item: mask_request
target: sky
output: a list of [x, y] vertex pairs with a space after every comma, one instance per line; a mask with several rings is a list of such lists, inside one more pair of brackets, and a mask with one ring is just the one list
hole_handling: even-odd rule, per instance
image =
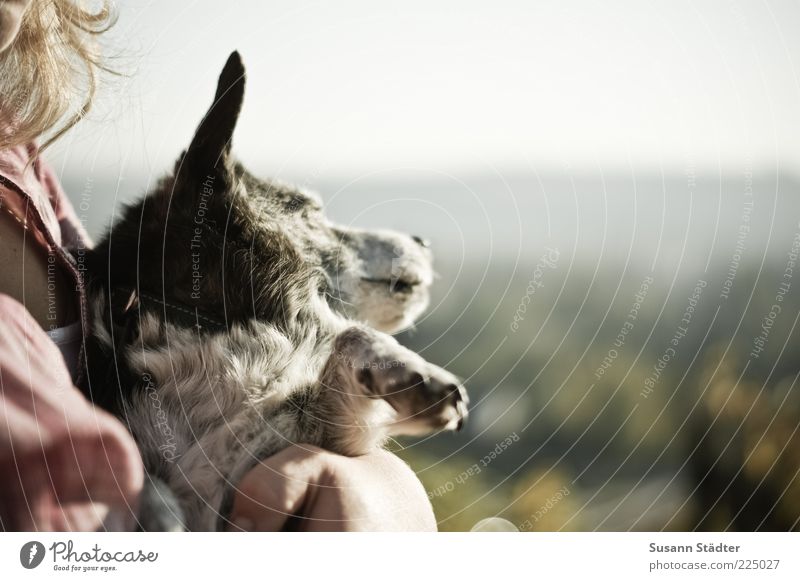
[[756, 167], [767, 171], [800, 172], [800, 6], [796, 2], [574, 1], [533, 2], [439, 1], [242, 1], [201, 1], [128, 3], [119, 6], [119, 22], [104, 41], [110, 64], [124, 75], [107, 79], [92, 115], [49, 153], [63, 173], [98, 171], [121, 176], [156, 175], [168, 167], [188, 141], [212, 98], [217, 75], [231, 50], [240, 50], [248, 70], [247, 95], [233, 147], [249, 167], [278, 176], [348, 175], [356, 178], [390, 172], [489, 173], [513, 169], [532, 170], [590, 168], [611, 171]]

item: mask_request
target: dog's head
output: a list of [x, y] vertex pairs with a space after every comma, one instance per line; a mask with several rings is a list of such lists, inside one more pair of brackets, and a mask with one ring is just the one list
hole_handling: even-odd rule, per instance
[[333, 311], [392, 333], [410, 325], [427, 307], [433, 275], [431, 253], [422, 239], [387, 230], [364, 230], [334, 225], [324, 215], [319, 197], [294, 187], [257, 178], [236, 162], [231, 153], [231, 142], [244, 96], [245, 72], [238, 53], [231, 54], [220, 76], [215, 98], [189, 146], [176, 163], [174, 174], [162, 182], [155, 192], [128, 210], [97, 250], [111, 264], [109, 286], [136, 287], [203, 311], [222, 314], [230, 320], [290, 318], [307, 298], [308, 289], [325, 299]]
[[238, 164], [233, 172], [246, 193], [245, 197], [259, 218], [267, 225], [277, 225], [291, 242], [304, 262], [324, 272], [324, 291], [330, 307], [349, 318], [360, 320], [381, 331], [396, 332], [411, 325], [428, 305], [430, 286], [433, 280], [432, 256], [427, 243], [420, 238], [388, 230], [365, 230], [334, 224], [324, 216], [321, 199], [315, 194], [283, 183], [258, 179]]

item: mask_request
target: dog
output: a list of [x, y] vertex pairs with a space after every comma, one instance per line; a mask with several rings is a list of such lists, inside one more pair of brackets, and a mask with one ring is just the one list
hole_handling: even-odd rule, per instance
[[308, 443], [349, 457], [368, 453], [395, 435], [418, 435], [460, 428], [468, 413], [467, 393], [457, 377], [398, 344], [388, 333], [408, 327], [427, 307], [433, 275], [431, 251], [422, 239], [391, 231], [367, 231], [333, 225], [324, 217], [319, 197], [288, 185], [256, 178], [232, 157], [231, 142], [244, 97], [245, 70], [238, 52], [232, 53], [222, 71], [213, 103], [170, 174], [142, 199], [127, 208], [98, 245], [85, 256], [87, 288], [92, 320], [87, 393], [94, 401], [118, 414], [134, 435], [153, 483], [150, 497], [175, 496], [166, 509], [179, 515], [181, 527], [191, 530], [222, 530], [237, 482], [255, 463], [293, 443]]

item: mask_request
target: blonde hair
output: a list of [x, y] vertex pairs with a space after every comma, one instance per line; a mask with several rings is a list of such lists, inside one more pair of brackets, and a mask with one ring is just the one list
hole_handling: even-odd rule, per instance
[[34, 0], [25, 12], [17, 38], [0, 55], [0, 149], [40, 139], [45, 140], [40, 149], [45, 148], [71, 128], [89, 111], [96, 91], [99, 70], [107, 70], [101, 62], [96, 36], [112, 26], [115, 20], [109, 1], [102, 0], [94, 10], [86, 8], [81, 0]]

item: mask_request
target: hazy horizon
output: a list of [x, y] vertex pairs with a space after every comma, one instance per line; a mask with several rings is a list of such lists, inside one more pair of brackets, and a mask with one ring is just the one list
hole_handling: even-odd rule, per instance
[[777, 171], [800, 168], [800, 83], [800, 38], [794, 32], [800, 19], [800, 5], [783, 0], [756, 4], [719, 0], [698, 5], [685, 1], [660, 4], [625, 1], [598, 3], [580, 1], [531, 4], [515, 0], [496, 7], [478, 1], [426, 3], [421, 0], [378, 3], [356, 0], [327, 4], [316, 2], [239, 2], [229, 6], [204, 0], [194, 2], [118, 4], [119, 22], [103, 40], [110, 64], [124, 76], [107, 78], [91, 116], [52, 150], [58, 164], [122, 168], [136, 173], [166, 166], [186, 143], [211, 100], [217, 76], [229, 52], [239, 49], [248, 69], [248, 87], [236, 144], [240, 157], [252, 167], [272, 167], [271, 173], [329, 170], [352, 174], [404, 167], [457, 173], [469, 167], [482, 172], [500, 168], [574, 167], [627, 168], [741, 167], [747, 164]]

